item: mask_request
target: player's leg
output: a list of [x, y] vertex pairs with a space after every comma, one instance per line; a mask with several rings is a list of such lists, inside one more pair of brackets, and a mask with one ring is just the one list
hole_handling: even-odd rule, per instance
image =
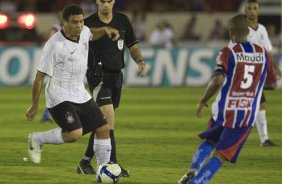
[[[123, 75], [121, 71], [119, 73], [115, 74], [116, 82], [116, 84], [114, 88], [113, 87], [111, 91], [112, 93], [111, 95], [112, 99], [112, 103], [114, 110], [119, 107], [119, 103], [120, 103], [122, 89]], [[114, 131], [115, 125], [116, 124], [114, 116], [116, 114], [113, 114], [113, 126], [112, 126], [110, 131], [110, 135], [112, 146], [111, 161], [118, 163], [119, 163], [119, 164], [121, 168], [121, 173], [122, 177], [128, 177], [130, 176], [129, 171], [125, 169], [118, 161], [117, 159], [117, 155], [115, 139], [115, 135]]]
[[188, 171], [178, 182], [178, 184], [185, 184], [195, 176], [197, 175], [199, 170], [201, 169], [203, 165], [206, 161], [210, 155], [213, 149], [213, 144], [212, 142], [208, 140], [204, 140], [199, 146], [192, 159], [192, 163]]
[[91, 132], [95, 131], [94, 144], [92, 142], [92, 149], [93, 149], [96, 156], [97, 162], [97, 167], [102, 164], [110, 161], [111, 149], [111, 143], [109, 135], [109, 130], [110, 128], [98, 105], [95, 103], [93, 99], [92, 99], [84, 105], [82, 107], [78, 112], [83, 128], [83, 135], [89, 132]]
[[[80, 161], [78, 166], [77, 167], [76, 172], [79, 174], [97, 174], [91, 165], [91, 161], [94, 156], [94, 152], [93, 148], [94, 142], [95, 132], [92, 132], [89, 138], [87, 147], [85, 152], [84, 155]], [[104, 87], [103, 89], [102, 86], [101, 78], [100, 77], [96, 77], [93, 75], [92, 75], [91, 71], [87, 71], [87, 77], [88, 85], [93, 94], [93, 98], [95, 102], [96, 102], [98, 94], [99, 94], [99, 98], [103, 93], [104, 95]]]
[[269, 139], [268, 134], [267, 126], [266, 113], [266, 98], [264, 92], [263, 93], [261, 99], [259, 112], [258, 113], [256, 120], [256, 124], [258, 132], [262, 146], [268, 147], [273, 146], [278, 146], [275, 144]]
[[[110, 136], [112, 148], [112, 151], [110, 160], [113, 162], [118, 163], [116, 152], [116, 147], [114, 131], [115, 123], [115, 116], [114, 111], [113, 104], [108, 104], [110, 105], [104, 105], [100, 107], [101, 110], [105, 116], [110, 126]], [[122, 177], [129, 177], [130, 175], [128, 170], [126, 170], [123, 166], [119, 164], [121, 168], [121, 171]]]
[[79, 139], [82, 135], [82, 129], [80, 121], [74, 105], [72, 103], [68, 102], [64, 102], [54, 107], [49, 109], [50, 112], [52, 116], [55, 121], [59, 126], [59, 128], [56, 128], [52, 130], [43, 132], [34, 132], [30, 134], [29, 133], [28, 139], [30, 144], [29, 147], [28, 152], [31, 159], [34, 163], [40, 163], [41, 161], [41, 149], [44, 143], [45, 144], [59, 144], [73, 142]]
[[200, 170], [199, 174], [194, 177], [189, 183], [190, 184], [202, 184], [206, 183], [212, 179], [212, 178], [215, 174], [221, 167], [223, 164], [225, 160], [225, 157], [221, 154], [219, 152], [215, 152], [213, 156], [214, 157], [211, 157], [205, 166]]
[[215, 147], [216, 151], [206, 164], [200, 171], [189, 183], [190, 184], [199, 184], [206, 183], [212, 179], [212, 178], [221, 167], [225, 160], [227, 160], [233, 163], [235, 163], [236, 162], [240, 152], [252, 128], [253, 127], [247, 127], [243, 128], [225, 128], [221, 131], [219, 140], [216, 142]]
[[209, 129], [203, 133], [199, 135], [202, 140], [203, 138], [203, 141], [198, 147], [192, 158], [192, 162], [190, 168], [189, 168], [187, 173], [183, 175], [181, 179], [178, 182], [178, 184], [185, 184], [189, 181], [195, 176], [196, 176], [201, 169], [204, 164], [209, 157], [214, 147], [214, 142], [216, 142], [219, 138], [220, 133], [223, 127], [215, 126], [215, 122], [211, 119], [209, 121]]
[[94, 151], [93, 147], [94, 143], [95, 132], [92, 132], [89, 138], [87, 148], [84, 155], [76, 169], [76, 172], [79, 174], [96, 174], [95, 170], [94, 169], [91, 164], [91, 161], [94, 156]]
[[[116, 148], [114, 130], [115, 118], [114, 120], [115, 115], [114, 113], [115, 107], [118, 107], [121, 93], [121, 88], [118, 88], [113, 90], [110, 88], [104, 86], [103, 83], [101, 83], [93, 89], [93, 98], [98, 104], [99, 105], [102, 112], [106, 118], [108, 123], [110, 126], [110, 135], [111, 143], [112, 147], [111, 160], [112, 161], [117, 163], [116, 152]], [[95, 172], [86, 172], [91, 170], [92, 167], [90, 163], [91, 160], [94, 155], [92, 149], [91, 151], [91, 146], [95, 142], [93, 136], [91, 136], [89, 140], [86, 152], [79, 164], [77, 168], [77, 173], [81, 173], [80, 171], [81, 169], [85, 171], [84, 174], [92, 174]], [[127, 170], [125, 170], [121, 165], [122, 171], [122, 175], [125, 177], [129, 176], [129, 174]]]
[[[95, 133], [93, 132], [92, 132], [89, 138], [87, 147], [85, 153], [78, 166], [77, 167], [76, 172], [79, 174], [97, 174], [91, 165], [91, 161], [94, 156], [94, 152], [93, 148], [94, 142]], [[102, 77], [100, 76], [96, 76], [93, 72], [92, 70], [88, 69], [86, 74], [89, 90], [93, 93], [93, 97], [94, 101], [96, 101], [98, 93], [99, 93], [102, 86], [102, 81], [101, 83]]]

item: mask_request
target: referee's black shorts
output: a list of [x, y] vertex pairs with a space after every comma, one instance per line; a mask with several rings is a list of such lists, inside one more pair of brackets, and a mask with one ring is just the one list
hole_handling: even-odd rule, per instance
[[116, 108], [119, 106], [121, 95], [122, 88], [123, 76], [122, 71], [114, 72], [107, 72], [103, 71], [103, 75], [102, 77], [91, 75], [93, 76], [89, 75], [87, 77], [88, 84], [91, 91], [94, 99], [99, 106], [113, 104], [114, 108]]
[[54, 107], [48, 109], [52, 117], [57, 124], [61, 127], [63, 132], [70, 132], [77, 129], [82, 128], [83, 128], [83, 135], [96, 130], [98, 128], [106, 124], [106, 120], [101, 111], [99, 107], [94, 101], [93, 98], [85, 103], [81, 104], [78, 104], [67, 101], [63, 102], [59, 104]]

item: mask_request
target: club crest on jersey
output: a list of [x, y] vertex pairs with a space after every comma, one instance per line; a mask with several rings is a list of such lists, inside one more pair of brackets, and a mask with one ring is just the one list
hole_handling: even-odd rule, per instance
[[117, 41], [117, 45], [120, 51], [121, 50], [122, 50], [124, 46], [124, 40], [120, 39]]
[[68, 123], [72, 124], [75, 120], [72, 114], [73, 113], [67, 112], [65, 115], [65, 117]]

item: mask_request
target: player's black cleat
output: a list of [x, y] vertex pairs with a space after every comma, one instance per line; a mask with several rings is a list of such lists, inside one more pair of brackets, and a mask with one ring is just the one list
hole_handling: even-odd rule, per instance
[[130, 176], [129, 171], [125, 169], [120, 165], [119, 165], [121, 169], [121, 176], [124, 177], [129, 177]]
[[191, 182], [191, 179], [195, 176], [195, 172], [193, 171], [191, 171], [187, 173], [183, 176], [182, 177], [178, 182], [177, 184], [187, 184], [190, 180]]
[[268, 139], [267, 141], [266, 139], [264, 143], [262, 143], [263, 148], [264, 147], [274, 147], [278, 146], [278, 145], [274, 143], [270, 140]]
[[76, 173], [81, 174], [96, 174], [96, 173], [95, 171], [90, 163], [90, 162], [85, 161], [81, 161], [77, 167], [76, 172]]

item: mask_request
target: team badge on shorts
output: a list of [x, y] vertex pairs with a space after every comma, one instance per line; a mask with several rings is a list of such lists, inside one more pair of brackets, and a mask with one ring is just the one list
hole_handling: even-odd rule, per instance
[[120, 51], [121, 50], [122, 50], [124, 46], [124, 40], [120, 39], [117, 41], [117, 45]]
[[72, 124], [75, 120], [72, 114], [73, 113], [67, 112], [65, 116], [67, 120], [68, 123]]

